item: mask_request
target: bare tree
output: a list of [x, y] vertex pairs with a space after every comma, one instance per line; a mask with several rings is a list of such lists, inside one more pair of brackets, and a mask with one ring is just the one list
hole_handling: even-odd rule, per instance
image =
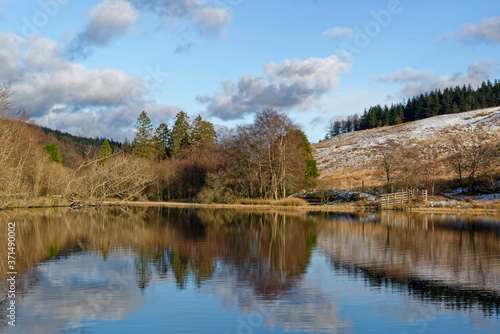
[[420, 176], [421, 172], [420, 165], [421, 165], [420, 160], [422, 153], [422, 149], [416, 145], [406, 147], [396, 144], [392, 144], [392, 153], [391, 158], [394, 160], [393, 165], [394, 169], [392, 179], [393, 184], [398, 184], [406, 188], [416, 188], [421, 179]]
[[443, 166], [443, 157], [445, 156], [447, 149], [446, 145], [441, 144], [437, 143], [424, 145], [419, 159], [420, 163], [419, 167], [421, 171], [420, 176], [421, 182], [425, 184], [430, 188], [430, 195], [434, 197], [436, 184], [441, 174], [441, 170]]
[[496, 191], [498, 172], [497, 170], [500, 165], [500, 147], [497, 143], [496, 145], [492, 143], [490, 151], [490, 158], [483, 164], [480, 172], [483, 177], [485, 177], [491, 190], [493, 194], [494, 198], [496, 198]]
[[216, 194], [215, 186], [233, 190], [230, 196], [272, 198], [276, 199], [286, 197], [290, 190], [302, 187], [306, 182], [306, 159], [311, 158], [307, 154], [309, 148], [307, 139], [301, 130], [285, 115], [267, 107], [261, 112], [257, 114], [253, 124], [238, 127], [230, 136], [224, 135], [220, 136], [219, 143], [225, 163], [224, 172], [211, 174], [204, 194]]
[[139, 198], [142, 196], [144, 190], [150, 185], [153, 180], [153, 176], [149, 164], [146, 160], [125, 155], [120, 153], [115, 153], [106, 164], [102, 164], [98, 158], [84, 162], [74, 173], [67, 185], [67, 192], [84, 202], [91, 204], [99, 204], [106, 199], [112, 197], [117, 197], [123, 200], [127, 200]]
[[33, 197], [38, 195], [39, 186], [44, 175], [41, 172], [48, 160], [43, 159], [43, 152], [30, 131], [29, 126], [26, 122], [27, 120], [22, 109], [15, 108], [10, 101], [12, 94], [10, 85], [4, 84], [0, 86], [0, 202], [10, 201], [15, 199]]
[[385, 175], [388, 188], [389, 187], [393, 187], [393, 177], [394, 173], [401, 162], [401, 145], [394, 140], [387, 140], [384, 146], [380, 149], [379, 153], [380, 157], [378, 161], [379, 165], [382, 169]]
[[495, 135], [486, 133], [480, 126], [476, 127], [468, 127], [457, 131], [449, 137], [448, 142], [451, 153], [448, 160], [451, 167], [459, 177], [459, 182], [463, 193], [464, 189], [463, 179], [467, 179], [467, 184], [469, 191], [475, 191], [476, 180], [480, 171], [485, 169], [495, 160], [496, 148]]

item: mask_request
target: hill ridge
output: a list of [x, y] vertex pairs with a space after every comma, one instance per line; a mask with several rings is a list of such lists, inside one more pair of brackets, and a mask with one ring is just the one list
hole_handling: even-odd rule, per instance
[[388, 140], [393, 140], [405, 146], [432, 144], [442, 139], [447, 135], [464, 128], [479, 129], [487, 133], [500, 133], [500, 106], [488, 108], [479, 109], [458, 113], [440, 115], [397, 125], [387, 126], [353, 132], [344, 133], [319, 143], [313, 144], [313, 154], [317, 162], [322, 178], [334, 177], [338, 174], [360, 173], [376, 169], [373, 163], [376, 159], [378, 152]]

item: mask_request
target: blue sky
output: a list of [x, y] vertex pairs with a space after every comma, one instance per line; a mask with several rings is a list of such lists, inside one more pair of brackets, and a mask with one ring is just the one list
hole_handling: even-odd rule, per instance
[[141, 111], [145, 110], [155, 122], [171, 123], [178, 110], [185, 110], [192, 118], [200, 114], [218, 126], [230, 126], [251, 122], [254, 113], [268, 106], [285, 112], [301, 126], [313, 143], [323, 138], [329, 123], [334, 119], [357, 113], [374, 104], [396, 103], [416, 94], [441, 87], [470, 84], [474, 87], [484, 80], [500, 78], [500, 2], [495, 0], [457, 1], [376, 0], [366, 1], [284, 0], [52, 0], [28, 1], [0, 0], [0, 82], [11, 82], [14, 102], [22, 106], [36, 123], [80, 135], [103, 136], [116, 139], [133, 138], [133, 124]]

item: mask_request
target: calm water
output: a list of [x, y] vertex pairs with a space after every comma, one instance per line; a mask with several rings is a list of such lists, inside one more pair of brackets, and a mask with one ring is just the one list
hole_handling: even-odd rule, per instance
[[0, 305], [0, 333], [281, 333], [285, 332], [328, 333], [500, 333], [500, 217], [386, 214], [338, 214], [264, 213], [223, 210], [186, 210], [151, 208], [115, 208], [101, 210], [0, 212], [0, 267], [2, 300], [6, 294], [7, 252], [6, 246], [7, 222], [17, 222], [16, 268], [18, 272], [16, 291], [16, 328], [6, 324], [6, 302]]

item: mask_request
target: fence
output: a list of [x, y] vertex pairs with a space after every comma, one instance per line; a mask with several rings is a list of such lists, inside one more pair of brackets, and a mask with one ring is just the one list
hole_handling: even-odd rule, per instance
[[427, 202], [427, 190], [410, 189], [405, 191], [381, 195], [380, 202], [380, 206], [382, 209], [386, 208], [390, 208], [396, 205], [400, 204], [409, 203], [413, 201]]

